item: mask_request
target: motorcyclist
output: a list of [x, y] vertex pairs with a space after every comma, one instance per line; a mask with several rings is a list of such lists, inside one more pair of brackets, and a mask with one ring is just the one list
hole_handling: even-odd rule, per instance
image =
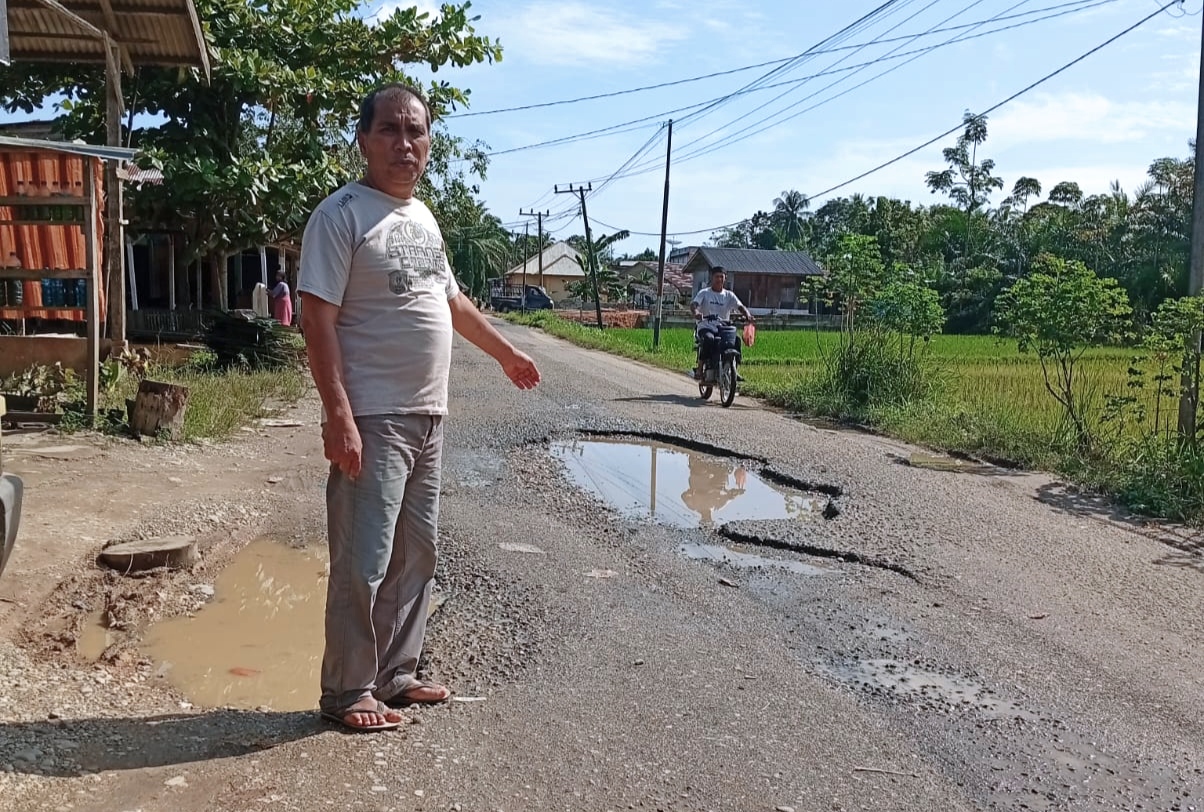
[[711, 316], [716, 316], [722, 322], [728, 322], [733, 311], [739, 311], [751, 324], [755, 321], [748, 309], [733, 291], [725, 289], [726, 273], [722, 266], [715, 266], [711, 271], [710, 286], [699, 291], [691, 303], [691, 311], [697, 323], [696, 330], [696, 339], [699, 350], [695, 375], [697, 380], [702, 380], [704, 373], [704, 361], [703, 352], [710, 338], [717, 338], [719, 323], [705, 320]]

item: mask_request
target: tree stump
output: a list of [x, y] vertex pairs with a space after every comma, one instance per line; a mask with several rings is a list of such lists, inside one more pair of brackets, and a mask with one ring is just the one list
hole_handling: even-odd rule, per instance
[[199, 559], [195, 541], [189, 536], [171, 536], [166, 537], [120, 543], [107, 547], [100, 552], [99, 559], [102, 564], [121, 572], [132, 572], [163, 567], [186, 569]]
[[142, 380], [129, 414], [130, 428], [136, 438], [144, 436], [155, 437], [164, 436], [174, 441], [182, 440], [184, 419], [191, 390], [186, 387], [166, 383]]

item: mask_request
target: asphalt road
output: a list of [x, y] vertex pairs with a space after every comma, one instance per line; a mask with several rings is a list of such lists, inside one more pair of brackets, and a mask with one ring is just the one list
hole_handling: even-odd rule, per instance
[[[144, 704], [51, 721], [33, 692], [4, 714], [0, 738], [51, 751], [57, 738], [75, 737], [91, 760], [64, 757], [34, 770], [17, 761], [0, 790], [0, 808], [18, 810], [710, 810], [1204, 810], [1204, 554], [1188, 533], [1162, 539], [1039, 476], [989, 469], [935, 471], [901, 464], [914, 450], [881, 438], [811, 426], [739, 398], [731, 410], [700, 404], [688, 378], [566, 345], [537, 332], [506, 326], [506, 333], [539, 361], [545, 382], [534, 394], [512, 390], [490, 360], [465, 345], [455, 350], [443, 510], [442, 605], [431, 624], [429, 669], [467, 700], [413, 713], [414, 724], [385, 735], [346, 735], [317, 724], [313, 714], [201, 709], [147, 725], [151, 710], [180, 698], [148, 682]], [[555, 454], [578, 454], [586, 441], [632, 443], [656, 437], [667, 478], [683, 446], [706, 451], [699, 470], [744, 469], [791, 495], [801, 489], [817, 498], [811, 515], [679, 529], [622, 515], [571, 483]], [[271, 460], [272, 444], [256, 446], [262, 466], [287, 465], [297, 534], [320, 538], [322, 466], [312, 397], [296, 410], [306, 427], [290, 434], [289, 460]], [[651, 472], [620, 455], [609, 467], [584, 466], [599, 481], [641, 489]], [[14, 646], [8, 674], [55, 665]], [[697, 561], [721, 548], [770, 561]], [[666, 506], [682, 488], [666, 480], [660, 497]], [[216, 461], [239, 450], [206, 451]], [[228, 501], [241, 498], [232, 477]]]

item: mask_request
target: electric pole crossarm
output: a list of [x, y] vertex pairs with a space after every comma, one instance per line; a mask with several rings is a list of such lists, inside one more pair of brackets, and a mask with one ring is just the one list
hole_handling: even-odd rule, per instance
[[550, 215], [550, 210], [540, 211], [524, 211], [520, 209], [519, 214], [520, 216], [537, 218], [537, 237], [539, 249], [539, 286], [546, 289], [544, 277], [544, 243], [543, 218]]
[[584, 186], [569, 184], [567, 188], [562, 190], [558, 185], [554, 185], [554, 193], [559, 194], [576, 194], [579, 198], [582, 217], [584, 222], [588, 272], [592, 280], [592, 284], [597, 324], [598, 329], [604, 329], [604, 325], [600, 303], [600, 297], [597, 266], [593, 241], [586, 206], [586, 194], [592, 190], [592, 183]]

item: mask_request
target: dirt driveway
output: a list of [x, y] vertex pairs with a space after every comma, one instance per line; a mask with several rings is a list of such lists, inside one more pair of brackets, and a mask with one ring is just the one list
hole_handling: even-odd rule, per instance
[[[443, 513], [442, 557], [427, 669], [454, 686], [456, 702], [410, 714], [414, 723], [388, 735], [346, 735], [317, 723], [313, 671], [320, 648], [324, 474], [314, 397], [229, 443], [183, 448], [50, 435], [6, 436], [6, 465], [27, 479], [26, 524], [0, 588], [0, 809], [9, 810], [660, 810], [1204, 810], [1204, 555], [1191, 534], [1160, 534], [1109, 515], [1043, 477], [986, 468], [947, 471], [905, 466], [914, 449], [873, 437], [812, 427], [741, 399], [730, 411], [692, 399], [688, 379], [566, 345], [542, 334], [505, 327], [540, 362], [547, 382], [533, 395], [513, 391], [479, 352], [457, 345]], [[98, 569], [94, 555], [109, 541], [177, 535], [197, 539], [202, 559], [192, 570], [127, 576]]]

